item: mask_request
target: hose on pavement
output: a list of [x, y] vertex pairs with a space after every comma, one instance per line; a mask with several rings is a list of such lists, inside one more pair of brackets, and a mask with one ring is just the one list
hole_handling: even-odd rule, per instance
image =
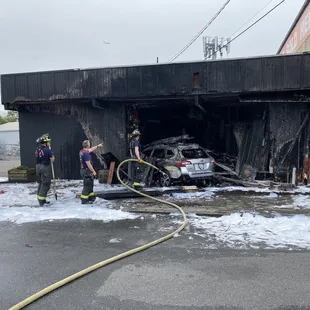
[[[160, 238], [141, 246], [122, 253], [113, 257], [100, 262], [87, 268], [72, 275], [49, 286], [20, 302], [9, 309], [10, 310], [18, 310], [23, 308], [36, 300], [57, 289], [75, 280], [100, 268], [107, 265], [129, 256], [137, 253], [163, 242], [171, 238], [176, 234], [180, 232], [185, 228], [188, 223], [188, 220], [185, 213], [182, 208], [175, 204], [170, 202], [153, 197], [136, 189], [132, 188], [128, 185], [124, 183], [120, 176], [120, 169], [125, 163], [132, 162], [139, 162], [135, 159], [127, 159], [120, 163], [116, 171], [118, 180], [121, 184], [129, 189], [134, 192], [142, 196], [149, 198], [153, 200], [164, 204], [169, 205], [175, 208], [181, 213], [183, 218], [183, 222], [181, 226], [174, 231]], [[160, 169], [147, 162], [143, 161], [138, 164], [144, 164], [149, 166], [157, 170]]]

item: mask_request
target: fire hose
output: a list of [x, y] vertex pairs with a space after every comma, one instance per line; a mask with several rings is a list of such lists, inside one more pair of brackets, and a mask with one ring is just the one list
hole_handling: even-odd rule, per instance
[[[31, 296], [27, 298], [10, 308], [8, 310], [18, 310], [23, 308], [33, 302], [57, 289], [73, 281], [102, 267], [142, 251], [159, 244], [171, 238], [175, 235], [180, 232], [185, 228], [188, 223], [188, 220], [185, 213], [182, 208], [175, 204], [170, 202], [153, 197], [145, 193], [133, 188], [128, 185], [124, 183], [120, 176], [120, 169], [125, 163], [132, 162], [139, 162], [135, 159], [127, 159], [120, 163], [116, 170], [117, 177], [120, 183], [127, 188], [135, 193], [153, 200], [173, 207], [177, 209], [181, 214], [183, 218], [183, 222], [181, 226], [174, 231], [160, 238], [138, 247], [122, 253], [108, 259], [102, 261], [59, 281], [45, 288]], [[143, 161], [139, 164], [144, 164], [149, 166], [161, 173], [161, 171], [155, 166], [147, 162]]]

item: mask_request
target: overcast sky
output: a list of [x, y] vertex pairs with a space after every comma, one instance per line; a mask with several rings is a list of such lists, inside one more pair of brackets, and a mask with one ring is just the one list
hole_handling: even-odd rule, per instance
[[[188, 43], [204, 26], [227, 0], [97, 0], [0, 0], [0, 74], [6, 73], [70, 68], [100, 67], [122, 65], [154, 63], [159, 56], [159, 62], [166, 62]], [[238, 57], [275, 54], [305, 0], [286, 0], [282, 5], [242, 36], [232, 43], [229, 57]], [[271, 0], [232, 0], [223, 12], [203, 34], [209, 36], [229, 37], [251, 17]], [[175, 61], [203, 60], [202, 36], [185, 52]], [[257, 18], [282, 0], [274, 0]], [[105, 40], [112, 44], [104, 44]]]

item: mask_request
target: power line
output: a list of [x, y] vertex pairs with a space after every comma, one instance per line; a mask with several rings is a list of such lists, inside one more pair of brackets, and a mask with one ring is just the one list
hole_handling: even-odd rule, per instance
[[232, 37], [240, 30], [252, 20], [261, 12], [272, 2], [275, 0], [272, 0], [270, 1], [263, 7], [245, 23], [239, 28], [231, 35], [229, 36]]
[[181, 54], [189, 48], [200, 36], [212, 23], [221, 13], [229, 3], [232, 0], [227, 0], [223, 6], [220, 9], [213, 17], [203, 28], [203, 29], [199, 31], [193, 39], [182, 49], [174, 56], [167, 62], [171, 62], [178, 58]]
[[[283, 0], [275, 6], [260, 18], [258, 20], [253, 23], [243, 31], [236, 36], [228, 42], [223, 46], [221, 47], [223, 48], [228, 45], [232, 42], [234, 41], [243, 34], [251, 28], [268, 15], [283, 3], [287, 0]], [[214, 53], [209, 56], [209, 58], [211, 57], [219, 51], [219, 49], [214, 52]]]

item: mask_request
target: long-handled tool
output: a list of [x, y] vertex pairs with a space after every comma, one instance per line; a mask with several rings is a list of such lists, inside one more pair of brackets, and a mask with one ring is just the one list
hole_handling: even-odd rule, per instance
[[[56, 201], [58, 197], [57, 198], [56, 185], [56, 181], [55, 179], [54, 166], [52, 161], [51, 164], [52, 175], [53, 181], [53, 190]], [[51, 149], [51, 145], [49, 145], [50, 150]]]
[[52, 173], [53, 181], [53, 190], [56, 201], [57, 199], [56, 184], [54, 169], [54, 166], [52, 162], [51, 164]]

